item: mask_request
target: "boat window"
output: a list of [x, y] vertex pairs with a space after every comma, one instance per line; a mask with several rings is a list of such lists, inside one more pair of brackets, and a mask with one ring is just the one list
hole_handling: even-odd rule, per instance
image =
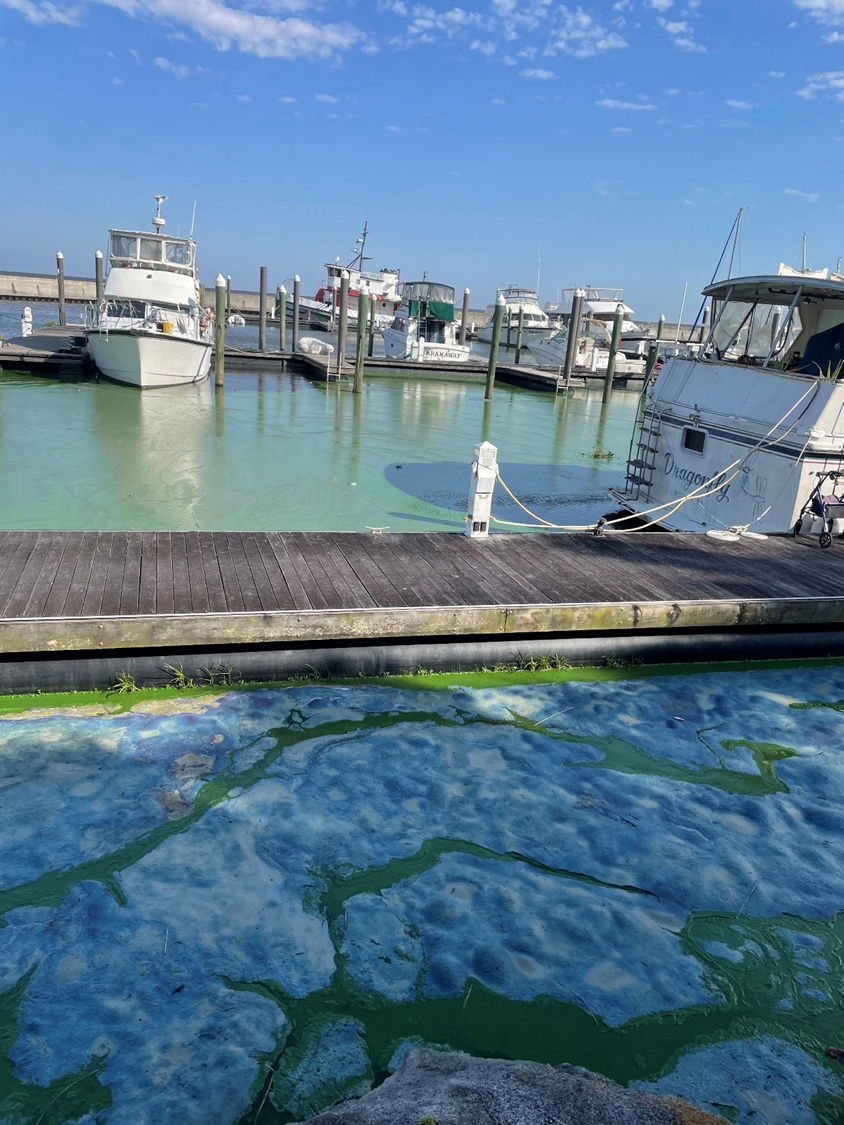
[[178, 265], [189, 266], [192, 264], [191, 257], [191, 249], [189, 244], [184, 242], [168, 242], [165, 245], [165, 258], [168, 263]]
[[118, 300], [112, 299], [107, 301], [104, 315], [115, 318], [124, 319], [144, 319], [146, 314], [146, 306], [144, 302], [128, 300]]
[[140, 259], [147, 261], [161, 261], [162, 257], [162, 243], [159, 239], [145, 238], [141, 238], [139, 255]]
[[828, 308], [820, 311], [817, 324], [816, 331], [818, 333], [838, 325], [844, 323], [844, 308]]
[[777, 345], [773, 358], [783, 356], [802, 330], [799, 311], [796, 307], [787, 325], [788, 308], [749, 301], [731, 301], [726, 304], [713, 334], [712, 342], [718, 357], [747, 362], [752, 359], [762, 363], [769, 352], [776, 336]]
[[685, 449], [700, 454], [704, 453], [706, 442], [706, 431], [686, 428], [683, 435], [683, 445]]
[[137, 258], [137, 238], [132, 236], [117, 234], [112, 234], [111, 241], [111, 256], [114, 258], [129, 259], [133, 259]]

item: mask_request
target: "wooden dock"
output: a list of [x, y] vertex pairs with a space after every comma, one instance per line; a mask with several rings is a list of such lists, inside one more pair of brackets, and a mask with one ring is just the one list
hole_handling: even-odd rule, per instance
[[816, 539], [771, 538], [761, 541], [726, 542], [692, 534], [504, 534], [473, 540], [456, 533], [392, 534], [249, 532], [4, 531], [0, 533], [0, 653], [5, 655], [122, 651], [407, 640], [562, 636], [572, 633], [627, 633], [832, 627], [839, 632], [844, 618], [844, 545], [821, 551]]

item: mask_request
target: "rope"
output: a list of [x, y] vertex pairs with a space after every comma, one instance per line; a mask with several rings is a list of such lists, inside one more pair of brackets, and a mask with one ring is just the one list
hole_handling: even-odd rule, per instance
[[[732, 482], [755, 452], [767, 445], [773, 445], [791, 432], [805, 413], [805, 409], [779, 438], [768, 440], [777, 428], [782, 425], [790, 414], [795, 411], [809, 394], [817, 394], [821, 383], [815, 381], [788, 411], [768, 431], [744, 457], [734, 461], [695, 489], [683, 496], [634, 514], [640, 517], [671, 509], [663, 515], [636, 528], [615, 528], [614, 525], [630, 518], [626, 515], [588, 525], [559, 525], [545, 520], [526, 507], [509, 488], [497, 469], [497, 478], [511, 499], [536, 522], [532, 524], [503, 520], [491, 514], [490, 520], [503, 526], [526, 527], [542, 527], [556, 530], [577, 531], [593, 531], [610, 529], [619, 534], [639, 532], [670, 518], [686, 503], [692, 500], [703, 500], [724, 488]], [[723, 480], [719, 480], [734, 469], [732, 475]], [[708, 489], [717, 480], [721, 482]]]

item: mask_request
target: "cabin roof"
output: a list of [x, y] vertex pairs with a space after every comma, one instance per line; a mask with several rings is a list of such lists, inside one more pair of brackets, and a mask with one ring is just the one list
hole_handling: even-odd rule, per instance
[[159, 239], [171, 242], [180, 242], [194, 244], [193, 238], [184, 238], [164, 232], [139, 231], [113, 228], [109, 228], [109, 235], [120, 235], [150, 239]]
[[800, 288], [804, 297], [844, 302], [844, 280], [820, 279], [803, 276], [763, 275], [722, 280], [703, 289], [703, 295], [722, 301], [730, 294], [730, 299], [738, 301], [758, 301], [765, 304], [780, 305], [790, 304]]

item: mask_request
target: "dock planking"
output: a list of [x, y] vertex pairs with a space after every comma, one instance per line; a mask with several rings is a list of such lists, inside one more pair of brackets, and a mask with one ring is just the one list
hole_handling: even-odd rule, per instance
[[623, 535], [498, 534], [485, 540], [449, 533], [384, 534], [272, 532], [1, 531], [0, 536], [0, 651], [4, 654], [162, 647], [300, 643], [397, 638], [526, 635], [578, 632], [837, 625], [844, 621], [844, 547], [821, 551], [815, 539], [775, 538], [727, 542], [696, 535], [637, 534]]

